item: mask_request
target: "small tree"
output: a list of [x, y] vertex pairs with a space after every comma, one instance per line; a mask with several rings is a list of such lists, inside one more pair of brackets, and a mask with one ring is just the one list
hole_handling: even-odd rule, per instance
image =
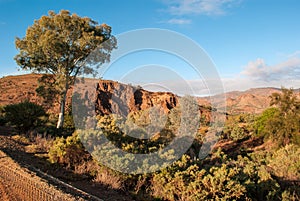
[[[269, 123], [272, 121], [274, 121], [279, 114], [279, 109], [274, 107], [270, 107], [265, 110], [255, 119], [255, 123], [253, 125], [254, 132], [258, 135], [256, 136], [269, 138], [271, 134], [272, 136], [274, 131], [275, 133], [276, 132], [276, 128], [272, 127], [274, 126]], [[274, 130], [275, 128], [275, 131]]]
[[[57, 124], [57, 128], [61, 128], [63, 125], [66, 99], [67, 91], [74, 82], [78, 75], [87, 74], [91, 74], [95, 75], [96, 71], [92, 66], [98, 63], [97, 67], [109, 60], [111, 51], [116, 47], [116, 39], [111, 34], [111, 27], [105, 24], [99, 25], [94, 21], [86, 17], [80, 17], [75, 14], [71, 15], [69, 11], [63, 10], [57, 14], [51, 10], [48, 16], [43, 16], [38, 20], [34, 21], [33, 25], [27, 29], [26, 35], [23, 39], [17, 38], [15, 42], [17, 49], [21, 50], [15, 58], [18, 65], [23, 69], [39, 73], [50, 73], [54, 75], [54, 83], [50, 83], [57, 89], [59, 95], [60, 109], [59, 118]], [[93, 51], [93, 56], [89, 56]]]
[[278, 107], [279, 111], [273, 120], [270, 121], [270, 125], [278, 129], [274, 136], [278, 139], [279, 145], [285, 145], [291, 142], [298, 144], [300, 143], [300, 101], [292, 89], [282, 88], [282, 93], [273, 93], [271, 96], [271, 106], [274, 105]]
[[44, 123], [47, 116], [46, 112], [45, 111], [42, 106], [32, 103], [28, 101], [24, 101], [24, 102], [16, 104], [8, 105], [4, 107], [5, 117], [6, 121], [10, 124], [15, 127], [20, 131], [23, 132], [27, 132], [31, 129], [40, 126]]
[[276, 106], [276, 108], [270, 108], [264, 111], [261, 116], [258, 117], [255, 125], [257, 134], [264, 137], [268, 139], [270, 138], [277, 142], [277, 146], [283, 146], [291, 142], [296, 144], [300, 144], [300, 101], [294, 93], [292, 89], [288, 89], [282, 88], [282, 93], [274, 93], [270, 96], [271, 100], [271, 106]]

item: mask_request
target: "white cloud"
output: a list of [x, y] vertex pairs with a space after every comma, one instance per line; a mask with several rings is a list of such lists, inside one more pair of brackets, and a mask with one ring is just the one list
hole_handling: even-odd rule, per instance
[[[231, 78], [220, 78], [224, 88], [220, 88], [219, 84], [214, 85], [214, 80], [209, 80], [210, 83], [209, 88], [205, 80], [187, 80], [183, 83], [182, 81], [175, 81], [177, 80], [166, 82], [160, 82], [153, 84], [149, 87], [150, 86], [143, 86], [144, 89], [152, 91], [169, 91], [179, 95], [184, 95], [186, 94], [198, 96], [208, 96], [224, 92], [237, 91], [242, 91], [247, 90], [253, 88], [274, 87], [279, 88], [283, 87], [296, 89], [300, 88], [300, 79], [286, 80], [274, 80], [270, 81], [258, 80], [254, 80], [247, 77], [236, 76]], [[215, 83], [219, 83], [220, 80], [216, 80]], [[218, 93], [212, 93], [217, 92]]]
[[267, 65], [264, 60], [259, 58], [255, 61], [249, 62], [242, 73], [240, 74], [245, 75], [251, 79], [265, 81], [269, 82], [272, 81], [296, 80], [300, 80], [300, 58], [295, 55], [294, 53], [294, 56], [290, 57], [285, 61], [275, 65]]
[[300, 55], [300, 50], [298, 50], [293, 53], [288, 55], [288, 57], [296, 57]]
[[226, 14], [228, 9], [241, 2], [241, 0], [163, 0], [168, 6], [167, 10], [170, 14], [175, 15], [222, 15]]
[[171, 19], [167, 21], [166, 22], [166, 23], [171, 24], [176, 24], [180, 25], [187, 24], [191, 24], [191, 20], [185, 19], [184, 19], [175, 18]]
[[161, 91], [162, 88], [172, 92], [180, 95], [187, 94], [195, 95], [199, 96], [212, 95], [214, 91], [219, 93], [233, 91], [240, 91], [247, 90], [251, 88], [272, 87], [281, 88], [279, 87], [293, 88], [297, 89], [300, 88], [300, 54], [296, 54], [294, 53], [292, 57], [286, 57], [286, 61], [273, 65], [267, 65], [263, 59], [259, 58], [256, 60], [248, 63], [248, 64], [242, 72], [236, 74], [226, 78], [221, 78], [221, 81], [224, 87], [225, 88], [220, 87], [220, 80], [176, 80], [157, 83], [157, 86], [164, 86], [159, 88], [153, 88], [150, 90], [157, 91]]

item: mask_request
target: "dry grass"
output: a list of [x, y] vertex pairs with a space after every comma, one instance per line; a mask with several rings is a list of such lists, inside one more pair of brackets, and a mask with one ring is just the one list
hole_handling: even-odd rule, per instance
[[34, 144], [38, 145], [41, 151], [46, 152], [48, 152], [50, 148], [53, 144], [54, 140], [54, 138], [48, 136], [36, 135], [34, 140]]
[[111, 188], [114, 189], [120, 190], [124, 189], [124, 187], [123, 182], [121, 177], [113, 174], [107, 169], [105, 168], [100, 168], [97, 173], [96, 178], [95, 176], [94, 182], [100, 183], [106, 185]]
[[20, 143], [25, 144], [30, 144], [30, 140], [24, 136], [20, 135], [15, 135], [11, 137], [13, 138], [12, 139]]
[[53, 138], [48, 136], [44, 136], [40, 134], [35, 134], [37, 135], [31, 135], [30, 140], [32, 143], [29, 145], [25, 147], [26, 151], [26, 152], [31, 153], [48, 153], [48, 152], [50, 148], [53, 144], [54, 139]]
[[93, 175], [93, 172], [97, 172], [96, 171], [98, 167], [98, 165], [93, 161], [87, 161], [89, 162], [85, 162], [75, 166], [74, 173], [79, 174], [88, 174]]

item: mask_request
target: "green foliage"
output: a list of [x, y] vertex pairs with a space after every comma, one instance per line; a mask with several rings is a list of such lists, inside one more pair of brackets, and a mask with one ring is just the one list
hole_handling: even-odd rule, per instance
[[44, 99], [45, 104], [48, 108], [52, 107], [52, 106], [54, 102], [58, 102], [57, 97], [59, 95], [60, 91], [59, 86], [58, 86], [54, 75], [47, 74], [43, 74], [38, 80], [38, 84], [40, 85], [36, 88], [37, 95], [38, 95]]
[[91, 62], [100, 64], [109, 60], [109, 54], [116, 46], [116, 39], [111, 36], [111, 27], [105, 24], [99, 25], [94, 21], [86, 17], [80, 17], [75, 14], [71, 14], [69, 11], [63, 10], [57, 14], [51, 10], [48, 16], [42, 16], [39, 20], [35, 20], [34, 24], [27, 29], [26, 35], [23, 39], [17, 38], [16, 41], [16, 47], [21, 51], [15, 58], [15, 59], [22, 69], [31, 70], [38, 72], [46, 72], [61, 75], [75, 76], [79, 73], [92, 73], [93, 70], [86, 66], [82, 65], [82, 63], [92, 51], [105, 41], [106, 45], [100, 48], [98, 53], [102, 53], [101, 56], [91, 58]]
[[80, 164], [89, 159], [90, 157], [89, 153], [86, 152], [79, 138], [77, 133], [75, 132], [73, 135], [66, 138], [60, 137], [61, 138], [56, 138], [51, 148], [50, 149], [48, 154], [50, 162], [55, 163], [59, 163], [65, 165], [69, 168], [74, 169], [75, 166]]
[[240, 128], [237, 124], [237, 126], [234, 126], [230, 134], [229, 138], [236, 141], [244, 139], [247, 135], [246, 136], [245, 131], [241, 126]]
[[267, 158], [267, 162], [268, 166], [272, 169], [272, 174], [276, 175], [278, 177], [286, 180], [295, 181], [300, 181], [300, 147], [292, 144], [289, 144], [274, 152], [275, 153], [270, 153], [268, 157]]
[[166, 200], [233, 200], [245, 198], [246, 188], [239, 180], [240, 169], [236, 167], [230, 167], [227, 163], [220, 166], [211, 167], [209, 170], [202, 169], [198, 164], [193, 164], [187, 156], [183, 156], [181, 160], [173, 164], [173, 166], [169, 167], [154, 175], [152, 181], [152, 192], [153, 196], [165, 199]]
[[251, 200], [270, 200], [268, 201], [278, 200], [278, 196], [280, 192], [280, 186], [276, 180], [272, 176], [268, 170], [268, 167], [261, 161], [255, 159], [255, 156], [247, 157], [238, 156], [237, 160], [231, 161], [234, 166], [241, 167], [240, 180], [246, 188], [247, 192], [247, 197]]
[[38, 92], [48, 98], [49, 93], [44, 92], [49, 89], [59, 95], [61, 108], [60, 117], [57, 126], [60, 129], [63, 125], [63, 120], [65, 108], [66, 95], [69, 88], [74, 82], [77, 76], [83, 74], [91, 74], [95, 75], [96, 71], [92, 66], [99, 66], [109, 60], [111, 51], [116, 48], [116, 39], [111, 34], [111, 27], [105, 24], [99, 25], [94, 21], [86, 17], [80, 17], [65, 10], [61, 10], [57, 15], [54, 11], [50, 11], [48, 16], [42, 16], [39, 20], [35, 20], [33, 25], [27, 29], [25, 37], [21, 39], [17, 38], [15, 42], [17, 49], [21, 52], [15, 58], [16, 62], [22, 69], [40, 73], [49, 73], [53, 75], [51, 82], [47, 82], [48, 79], [41, 79], [43, 84], [38, 88]]
[[[151, 194], [151, 199], [164, 200], [182, 200], [186, 201], [193, 200], [251, 200], [255, 201], [264, 200], [268, 201], [291, 200], [299, 200], [300, 186], [292, 182], [300, 180], [300, 149], [298, 145], [288, 143], [280, 149], [268, 151], [251, 149], [255, 152], [241, 155], [224, 154], [221, 148], [214, 152], [203, 161], [194, 158], [186, 153], [180, 160], [173, 162], [171, 166], [166, 167], [157, 172], [144, 175], [126, 175], [107, 168], [102, 165], [94, 175], [94, 180], [120, 189], [133, 190], [137, 193]], [[49, 153], [52, 162], [60, 162], [72, 168], [84, 160], [77, 156], [84, 156], [83, 148], [78, 138], [83, 142], [86, 148], [96, 160], [115, 166], [124, 168], [121, 170], [135, 169], [142, 170], [154, 168], [153, 161], [144, 161], [142, 167], [136, 167], [135, 161], [130, 153], [146, 154], [159, 151], [174, 139], [174, 134], [183, 135], [191, 130], [180, 125], [184, 119], [189, 120], [189, 115], [184, 114], [180, 108], [173, 108], [162, 120], [154, 116], [157, 121], [153, 121], [153, 111], [148, 110], [129, 113], [127, 120], [115, 115], [98, 116], [97, 130], [79, 130], [77, 134], [67, 138], [58, 138]], [[278, 131], [279, 127], [273, 124], [280, 121], [280, 125], [297, 125], [286, 121], [292, 121], [288, 116], [284, 117], [278, 102], [278, 108], [270, 108], [254, 119], [254, 115], [242, 114], [230, 116], [226, 124], [225, 139], [239, 141], [238, 145], [245, 145], [242, 140], [249, 139], [253, 132], [259, 136], [270, 138], [279, 135]], [[155, 134], [149, 139], [137, 139], [128, 135], [128, 133], [140, 136], [149, 132]], [[281, 107], [291, 111], [287, 113], [297, 119], [297, 106], [288, 109], [287, 104]], [[174, 149], [159, 158], [170, 162], [174, 156]], [[201, 147], [201, 133], [198, 133], [197, 137], [192, 146]], [[162, 128], [158, 132], [149, 125], [159, 125], [159, 122], [165, 122], [158, 128]], [[120, 156], [118, 150], [124, 150], [124, 155]], [[297, 105], [297, 98], [293, 104]]]
[[36, 128], [43, 125], [47, 119], [47, 115], [45, 111], [42, 106], [32, 103], [28, 101], [24, 101], [24, 102], [16, 104], [8, 105], [4, 107], [5, 117], [6, 121], [11, 125], [15, 127], [20, 131], [25, 133], [32, 129]]
[[[162, 161], [165, 163], [172, 162], [176, 156], [174, 149], [163, 150], [173, 139], [176, 133], [178, 138], [175, 140], [181, 140], [185, 142], [189, 140], [192, 145], [191, 136], [192, 132], [198, 132], [199, 120], [201, 118], [196, 118], [197, 114], [199, 116], [198, 106], [187, 97], [181, 100], [182, 107], [188, 107], [184, 111], [180, 108], [174, 108], [170, 114], [167, 114], [157, 108], [152, 108], [143, 111], [131, 112], [126, 119], [115, 115], [110, 115], [98, 116], [97, 130], [81, 130], [79, 135], [87, 148], [97, 160], [115, 167], [122, 168], [125, 172], [129, 169], [138, 171], [146, 169], [149, 170], [158, 168], [155, 161]], [[134, 161], [134, 156], [131, 154], [145, 154], [152, 153], [157, 152], [159, 153], [153, 157], [152, 161], [148, 161], [146, 157], [141, 167], [137, 165], [140, 165]], [[120, 149], [125, 152], [120, 153]], [[176, 114], [180, 113], [179, 118]]]
[[256, 134], [257, 135], [261, 137], [265, 136], [269, 136], [270, 132], [270, 128], [271, 129], [273, 130], [271, 124], [270, 126], [270, 122], [278, 116], [279, 112], [278, 108], [271, 107], [271, 108], [266, 109], [261, 115], [257, 117], [253, 126]]
[[70, 132], [74, 132], [75, 130], [75, 126], [73, 118], [74, 117], [70, 114], [66, 114], [64, 118], [64, 129], [69, 131]]
[[282, 88], [282, 93], [273, 93], [271, 97], [271, 106], [275, 105], [277, 108], [268, 109], [257, 119], [256, 124], [256, 131], [259, 136], [264, 136], [265, 139], [270, 139], [276, 143], [277, 147], [281, 147], [285, 145], [290, 143], [294, 143], [300, 145], [300, 101], [294, 93], [292, 89], [288, 89]]
[[239, 114], [237, 115], [229, 116], [227, 121], [226, 122], [225, 127], [223, 131], [223, 133], [221, 137], [224, 139], [227, 139], [237, 141], [245, 139], [252, 135], [252, 130], [253, 130], [251, 126], [253, 124], [254, 120], [254, 115], [248, 114]]
[[214, 164], [202, 166], [202, 164], [191, 160], [187, 155], [183, 156], [182, 159], [176, 162], [171, 166], [164, 169], [158, 173], [154, 173], [151, 183], [152, 194], [154, 197], [161, 198], [165, 200], [270, 200], [280, 200], [280, 194], [283, 192], [278, 182], [276, 181], [268, 170], [268, 166], [252, 157], [246, 157], [238, 156], [237, 160], [228, 159], [224, 153], [218, 153], [210, 159], [218, 162]]

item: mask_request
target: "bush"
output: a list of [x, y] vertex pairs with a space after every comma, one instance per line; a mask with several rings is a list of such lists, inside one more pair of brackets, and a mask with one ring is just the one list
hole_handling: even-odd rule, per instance
[[290, 144], [283, 147], [269, 155], [267, 158], [268, 165], [271, 169], [273, 174], [282, 179], [293, 181], [300, 181], [300, 147], [292, 144]]
[[253, 130], [252, 126], [255, 118], [254, 115], [250, 114], [240, 114], [236, 115], [230, 115], [227, 120], [225, 126], [221, 135], [221, 139], [226, 139], [230, 140], [239, 141], [247, 139], [252, 136]]
[[46, 121], [47, 117], [47, 115], [45, 111], [42, 106], [32, 103], [28, 101], [26, 101], [16, 104], [8, 105], [4, 107], [5, 117], [6, 121], [11, 125], [15, 127], [21, 132], [27, 133], [30, 130], [38, 127], [43, 125]]
[[[277, 181], [269, 171], [269, 167], [264, 164], [265, 158], [264, 156], [262, 161], [251, 156], [243, 157], [239, 155], [236, 160], [230, 159], [223, 153], [217, 152], [209, 161], [215, 160], [217, 163], [203, 165], [203, 163], [192, 161], [189, 157], [185, 156], [180, 160], [176, 162], [171, 166], [164, 169], [160, 172], [153, 174], [151, 185], [152, 195], [157, 198], [165, 200], [267, 200], [271, 201], [280, 200], [280, 198], [285, 189], [281, 187]], [[282, 195], [286, 197], [290, 196], [294, 197], [297, 193], [296, 189], [292, 189]]]
[[243, 128], [238, 125], [234, 126], [230, 134], [229, 138], [235, 141], [241, 140], [247, 137], [247, 134]]
[[262, 114], [255, 119], [255, 123], [253, 125], [254, 132], [255, 132], [257, 136], [262, 137], [269, 137], [270, 129], [270, 121], [273, 119], [275, 119], [275, 116], [278, 116], [279, 110], [276, 108], [272, 107], [267, 109], [262, 113]]
[[258, 135], [262, 136], [266, 139], [269, 139], [275, 142], [277, 148], [283, 147], [288, 144], [292, 143], [300, 145], [300, 134], [299, 136], [300, 126], [299, 122], [300, 120], [300, 100], [298, 96], [294, 93], [292, 89], [287, 89], [283, 88], [281, 93], [274, 93], [270, 96], [271, 100], [270, 106], [276, 106], [276, 108], [267, 109], [256, 121], [256, 128]]
[[72, 169], [73, 169], [78, 165], [90, 159], [90, 154], [87, 152], [85, 150], [76, 132], [73, 135], [66, 138], [61, 137], [56, 139], [53, 143], [53, 144], [48, 153], [50, 162], [55, 163], [59, 163], [67, 166], [67, 168]]
[[113, 189], [119, 189], [117, 190], [124, 189], [123, 178], [114, 171], [104, 167], [99, 166], [98, 169], [97, 173], [93, 181], [99, 183], [103, 184]]
[[189, 157], [185, 156], [179, 161], [174, 163], [174, 165], [163, 170], [159, 173], [154, 174], [152, 181], [152, 195], [155, 197], [162, 198], [166, 200], [228, 200], [245, 199], [246, 193], [246, 187], [239, 180], [239, 175], [242, 171], [242, 169], [237, 167], [230, 167], [229, 164], [224, 164], [219, 167], [218, 166], [212, 167], [207, 170], [202, 168], [197, 164], [191, 164]]

